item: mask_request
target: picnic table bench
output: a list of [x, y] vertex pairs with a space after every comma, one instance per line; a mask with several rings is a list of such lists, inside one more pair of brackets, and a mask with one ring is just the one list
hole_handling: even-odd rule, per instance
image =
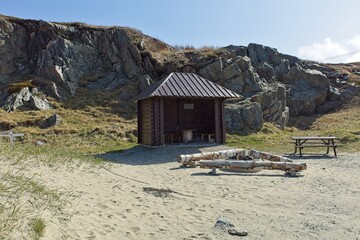
[[0, 137], [8, 137], [9, 139], [11, 144], [15, 143], [14, 142], [14, 139], [17, 137], [22, 137], [26, 134], [20, 133], [14, 133], [10, 131], [11, 132], [0, 132]]
[[337, 156], [336, 149], [337, 147], [342, 145], [335, 142], [335, 140], [338, 140], [338, 138], [333, 136], [304, 136], [302, 137], [291, 137], [291, 139], [295, 141], [291, 142], [289, 142], [294, 144], [295, 152], [294, 150], [294, 155], [296, 154], [298, 149], [299, 149], [299, 153], [301, 157], [302, 155], [302, 150], [305, 148], [326, 147], [327, 149], [326, 155], [327, 154], [329, 153], [329, 149], [332, 148], [334, 152], [334, 155]]

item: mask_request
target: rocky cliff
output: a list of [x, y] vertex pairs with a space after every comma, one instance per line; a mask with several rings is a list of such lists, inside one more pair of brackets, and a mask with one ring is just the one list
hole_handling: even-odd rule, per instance
[[29, 108], [43, 110], [53, 107], [49, 100], [65, 102], [76, 97], [80, 94], [84, 94], [91, 98], [94, 92], [101, 92], [109, 96], [113, 104], [125, 109], [132, 104], [128, 101], [142, 90], [171, 72], [193, 72], [222, 85], [244, 96], [242, 102], [229, 102], [226, 107], [226, 126], [228, 130], [245, 134], [261, 129], [263, 121], [275, 122], [281, 129], [285, 126], [289, 117], [334, 111], [341, 107], [344, 103], [355, 96], [359, 96], [359, 69], [353, 68], [345, 73], [338, 66], [326, 65], [301, 60], [293, 56], [279, 53], [276, 49], [256, 44], [250, 44], [246, 47], [242, 46], [232, 46], [216, 49], [207, 48], [178, 50], [154, 38], [145, 35], [135, 29], [120, 27], [101, 27], [78, 23], [52, 23], [44, 21], [26, 20], [3, 16], [0, 17], [0, 106], [7, 111]]

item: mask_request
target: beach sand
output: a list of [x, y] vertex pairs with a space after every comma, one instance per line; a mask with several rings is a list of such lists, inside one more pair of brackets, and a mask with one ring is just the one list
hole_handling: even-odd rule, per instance
[[108, 161], [98, 165], [76, 162], [72, 164], [51, 166], [30, 160], [21, 166], [12, 164], [8, 161], [0, 161], [1, 172], [16, 171], [35, 177], [49, 188], [70, 194], [66, 205], [60, 212], [42, 211], [41, 214], [46, 223], [45, 236], [41, 239], [236, 239], [240, 237], [230, 235], [224, 230], [214, 227], [216, 220], [221, 217], [233, 223], [236, 229], [249, 233], [244, 239], [360, 239], [360, 181], [359, 172], [360, 168], [359, 155], [340, 153], [338, 158], [323, 156], [305, 156], [295, 161], [307, 163], [308, 169], [299, 177], [286, 177], [282, 171], [274, 170], [265, 170], [252, 174], [243, 174], [217, 171], [217, 175], [208, 174], [210, 170], [197, 168], [182, 168], [175, 158], [180, 154], [229, 148], [225, 146], [206, 148], [150, 148], [138, 146], [132, 149], [99, 155]]

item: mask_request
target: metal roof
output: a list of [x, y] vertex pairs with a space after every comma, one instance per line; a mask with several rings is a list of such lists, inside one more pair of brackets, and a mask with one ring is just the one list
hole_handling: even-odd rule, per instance
[[133, 101], [141, 100], [153, 97], [176, 97], [199, 98], [240, 98], [240, 95], [230, 90], [225, 88], [202, 77], [192, 73], [183, 73], [175, 72], [170, 74], [162, 80], [157, 82], [146, 89], [133, 99]]

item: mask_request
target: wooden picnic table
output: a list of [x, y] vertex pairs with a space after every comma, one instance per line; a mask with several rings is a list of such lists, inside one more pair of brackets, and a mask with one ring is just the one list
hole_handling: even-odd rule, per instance
[[295, 141], [290, 143], [294, 143], [294, 147], [295, 149], [294, 154], [296, 154], [298, 149], [301, 157], [303, 148], [326, 147], [327, 149], [326, 155], [327, 153], [328, 155], [330, 147], [331, 148], [333, 148], [334, 154], [336, 156], [337, 156], [336, 149], [338, 146], [341, 146], [341, 144], [338, 144], [334, 141], [339, 139], [338, 138], [334, 136], [303, 136], [299, 137], [291, 137], [291, 139]]
[[11, 132], [0, 132], [0, 137], [8, 137], [9, 139], [11, 144], [15, 143], [14, 142], [14, 139], [17, 137], [22, 137], [26, 134], [20, 133], [14, 133], [10, 131]]

